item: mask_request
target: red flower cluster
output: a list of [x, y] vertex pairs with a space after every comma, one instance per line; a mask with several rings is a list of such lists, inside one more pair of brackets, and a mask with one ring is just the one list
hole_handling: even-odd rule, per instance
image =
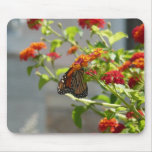
[[129, 87], [132, 88], [139, 82], [139, 78], [137, 77], [131, 77], [128, 82]]
[[114, 118], [108, 120], [106, 117], [103, 119], [101, 119], [98, 126], [100, 132], [101, 130], [101, 132], [110, 131], [112, 133], [119, 133], [126, 127], [122, 124], [117, 122], [118, 121]]
[[[134, 112], [130, 111], [132, 112], [128, 112], [127, 111], [126, 116], [128, 119], [134, 118]], [[140, 110], [138, 110], [139, 113], [143, 116], [144, 116], [143, 112]]]
[[143, 58], [144, 60], [144, 52], [137, 52], [135, 53], [134, 53], [130, 60], [132, 62], [136, 60], [136, 59]]
[[47, 56], [48, 56], [53, 60], [55, 60], [61, 57], [58, 53], [54, 52], [50, 52], [52, 53], [48, 53]]
[[105, 73], [105, 75], [100, 79], [104, 81], [105, 81], [106, 84], [114, 83], [119, 84], [124, 84], [124, 79], [123, 81], [124, 76], [122, 75], [120, 71], [113, 70]]
[[96, 70], [94, 70], [90, 69], [90, 70], [86, 72], [86, 74], [91, 76], [96, 75], [97, 75], [97, 74]]
[[36, 55], [38, 50], [39, 51], [42, 49], [46, 49], [46, 44], [43, 42], [32, 42], [34, 43], [30, 43], [32, 44], [27, 48], [21, 51], [20, 54], [20, 60], [24, 60], [27, 61], [27, 59], [31, 57], [34, 58]]
[[136, 43], [137, 42], [144, 44], [144, 24], [139, 25], [141, 26], [136, 26], [132, 31], [132, 35]]
[[43, 19], [27, 19], [27, 24], [29, 28], [33, 30], [33, 29], [38, 30], [39, 30], [39, 29], [42, 25]]
[[104, 28], [105, 21], [103, 20], [105, 19], [79, 19], [78, 21], [80, 26], [83, 28], [87, 27], [85, 28], [90, 29], [91, 29], [92, 26], [95, 25], [100, 28]]

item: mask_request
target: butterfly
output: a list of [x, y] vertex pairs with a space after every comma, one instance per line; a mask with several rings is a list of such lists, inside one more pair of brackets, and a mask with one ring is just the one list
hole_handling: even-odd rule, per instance
[[57, 92], [62, 95], [67, 93], [71, 93], [73, 95], [78, 98], [86, 97], [88, 94], [88, 89], [86, 81], [85, 83], [83, 79], [84, 72], [83, 68], [80, 69], [73, 72], [72, 68], [70, 68], [63, 76], [59, 82], [58, 85]]

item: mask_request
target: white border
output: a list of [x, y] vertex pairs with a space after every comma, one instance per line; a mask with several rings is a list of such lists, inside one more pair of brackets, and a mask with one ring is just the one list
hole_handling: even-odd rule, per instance
[[[151, 109], [152, 103], [151, 96], [152, 92], [151, 87], [151, 50], [151, 0], [32, 0], [23, 0], [25, 1], [17, 0], [13, 0], [9, 1], [7, 0], [0, 1], [0, 67], [0, 151], [62, 151], [60, 150], [67, 151], [151, 151]], [[41, 18], [98, 18], [138, 18], [142, 20], [145, 24], [145, 47], [146, 57], [145, 55], [146, 63], [145, 68], [146, 74], [145, 78], [146, 82], [146, 125], [145, 129], [142, 133], [138, 134], [119, 135], [109, 134], [61, 134], [39, 135], [30, 136], [30, 135], [23, 136], [14, 134], [8, 131], [7, 126], [7, 39], [6, 35], [7, 29], [7, 23], [10, 19], [17, 18], [36, 18]]]

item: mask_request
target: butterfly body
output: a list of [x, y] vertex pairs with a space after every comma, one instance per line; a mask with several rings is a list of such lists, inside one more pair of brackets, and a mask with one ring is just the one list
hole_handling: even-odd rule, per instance
[[83, 77], [84, 71], [82, 68], [79, 70], [77, 70], [73, 72], [71, 67], [63, 76], [59, 82], [57, 90], [58, 93], [62, 95], [67, 93], [71, 93], [73, 95], [78, 98], [82, 98], [87, 96], [88, 94], [88, 90], [87, 83], [83, 81]]

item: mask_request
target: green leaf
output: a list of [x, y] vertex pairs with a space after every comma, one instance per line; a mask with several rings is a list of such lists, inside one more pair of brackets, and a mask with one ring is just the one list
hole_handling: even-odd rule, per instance
[[104, 112], [105, 114], [105, 118], [106, 116], [108, 120], [113, 118], [115, 116], [115, 112], [111, 110], [108, 110]]
[[145, 126], [145, 120], [141, 120], [139, 123], [139, 128], [141, 132], [144, 128]]
[[78, 35], [78, 32], [80, 36], [82, 36], [82, 32], [79, 28], [75, 26], [71, 26], [71, 27], [66, 28], [64, 31], [65, 36], [71, 41], [74, 41], [74, 39], [77, 33]]
[[49, 26], [42, 26], [41, 29], [42, 34], [43, 34], [47, 36], [51, 34], [52, 33], [49, 28]]
[[61, 68], [56, 70], [56, 75], [58, 76], [63, 73], [67, 72], [69, 68]]
[[27, 74], [30, 76], [33, 69], [33, 66], [28, 66], [27, 69]]
[[117, 33], [110, 37], [109, 39], [110, 45], [114, 45], [113, 44], [121, 39], [126, 37], [127, 39], [128, 37], [128, 35], [122, 32], [117, 32]]
[[106, 37], [109, 38], [113, 35], [112, 31], [108, 29], [100, 31], [101, 35]]
[[78, 128], [81, 128], [82, 127], [82, 123], [81, 116], [86, 110], [87, 112], [87, 107], [81, 106], [76, 106], [72, 112], [72, 118], [75, 124]]
[[39, 89], [43, 89], [42, 88], [48, 81], [50, 81], [50, 79], [48, 75], [44, 74], [43, 73], [40, 77], [39, 82]]
[[117, 99], [117, 97], [113, 94], [111, 94], [110, 99], [110, 103], [115, 103]]
[[102, 95], [97, 95], [93, 97], [92, 96], [91, 100], [99, 100], [104, 101], [108, 103], [110, 103], [110, 98], [108, 96]]
[[58, 48], [62, 45], [63, 41], [59, 39], [54, 39], [51, 43], [51, 47], [50, 52], [54, 52], [56, 48]]
[[118, 107], [116, 110], [117, 112], [122, 111], [126, 111], [128, 109], [124, 107]]

